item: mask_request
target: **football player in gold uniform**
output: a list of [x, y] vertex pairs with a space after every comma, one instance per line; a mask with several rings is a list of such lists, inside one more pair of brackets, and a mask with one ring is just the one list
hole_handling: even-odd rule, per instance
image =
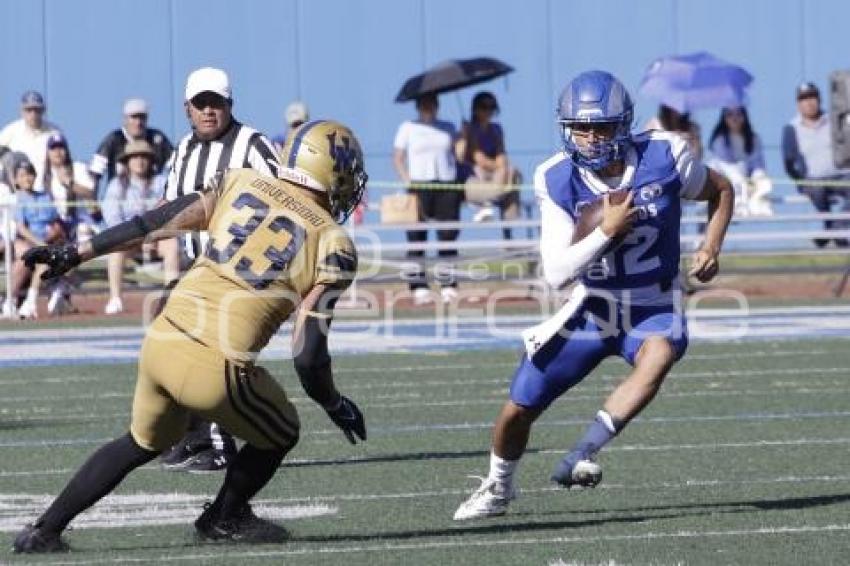
[[355, 276], [357, 261], [354, 245], [340, 226], [361, 199], [366, 181], [361, 147], [349, 128], [330, 120], [304, 123], [289, 139], [283, 151], [285, 168], [278, 179], [263, 176], [252, 170], [232, 170], [213, 179], [202, 191], [186, 195], [102, 233], [87, 243], [44, 246], [32, 249], [23, 259], [30, 265], [47, 264], [47, 277], [56, 277], [84, 261], [140, 242], [173, 236], [178, 230], [209, 230], [211, 243], [175, 288], [162, 311], [149, 328], [142, 346], [129, 433], [103, 446], [90, 457], [41, 517], [20, 532], [13, 543], [15, 552], [48, 552], [68, 549], [60, 534], [74, 517], [113, 490], [130, 471], [150, 461], [183, 436], [190, 412], [219, 423], [246, 442], [226, 472], [225, 480], [215, 500], [207, 505], [195, 524], [199, 538], [262, 542], [284, 540], [285, 530], [253, 515], [248, 501], [271, 479], [284, 456], [298, 442], [299, 426], [297, 412], [278, 383], [254, 360], [282, 324], [297, 308], [293, 342], [293, 363], [307, 394], [322, 406], [352, 444], [367, 437], [363, 416], [355, 404], [335, 389], [326, 337], [336, 300]]

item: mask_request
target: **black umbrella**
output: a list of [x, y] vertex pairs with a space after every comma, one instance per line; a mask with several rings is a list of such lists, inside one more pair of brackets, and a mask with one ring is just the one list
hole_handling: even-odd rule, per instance
[[435, 94], [452, 91], [468, 86], [481, 83], [507, 74], [513, 71], [512, 67], [496, 59], [485, 57], [451, 60], [441, 63], [426, 71], [407, 80], [395, 98], [395, 102], [404, 102], [413, 100], [425, 94]]

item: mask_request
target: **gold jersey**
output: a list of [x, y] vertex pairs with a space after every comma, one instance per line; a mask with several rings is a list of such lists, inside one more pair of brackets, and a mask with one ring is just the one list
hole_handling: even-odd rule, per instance
[[322, 285], [343, 289], [350, 284], [356, 272], [357, 258], [353, 242], [325, 209], [306, 195], [304, 189], [283, 180], [266, 177], [249, 168], [229, 171], [207, 188], [217, 196], [208, 226], [210, 239], [202, 256], [197, 259], [172, 292], [161, 316], [178, 330], [198, 342], [221, 351], [232, 360], [251, 360], [264, 347], [302, 298], [315, 286]]

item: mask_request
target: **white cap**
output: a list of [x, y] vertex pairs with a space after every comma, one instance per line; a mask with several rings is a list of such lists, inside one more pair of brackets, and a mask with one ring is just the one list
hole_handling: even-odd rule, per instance
[[193, 71], [188, 77], [185, 92], [185, 99], [190, 100], [202, 92], [212, 92], [228, 99], [232, 98], [231, 88], [228, 76], [223, 70], [210, 67], [205, 67]]
[[306, 122], [309, 118], [309, 112], [306, 104], [300, 101], [294, 101], [287, 106], [285, 113], [285, 117], [287, 124], [292, 124], [296, 122]]
[[123, 108], [124, 115], [129, 116], [137, 114], [148, 114], [148, 106], [145, 100], [138, 98], [132, 98], [125, 101]]

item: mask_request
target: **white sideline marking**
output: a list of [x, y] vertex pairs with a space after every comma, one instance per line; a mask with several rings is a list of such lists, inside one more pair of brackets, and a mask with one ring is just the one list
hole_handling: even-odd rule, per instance
[[93, 560], [48, 562], [43, 564], [68, 565], [72, 564], [162, 562], [231, 558], [256, 558], [318, 554], [342, 554], [364, 552], [379, 552], [410, 551], [467, 547], [504, 546], [579, 543], [589, 543], [686, 538], [692, 539], [749, 536], [758, 535], [783, 535], [850, 531], [850, 524], [828, 524], [822, 525], [782, 526], [747, 529], [702, 531], [649, 532], [640, 534], [620, 535], [536, 537], [506, 539], [502, 537], [498, 538], [453, 540], [418, 543], [385, 543], [370, 545], [343, 546], [327, 548], [314, 546], [303, 548], [280, 550], [188, 554], [180, 556], [166, 555], [142, 558], [110, 558]]
[[[140, 493], [131, 495], [110, 495], [75, 519], [71, 525], [74, 529], [101, 528], [113, 528], [189, 524], [196, 519], [201, 511], [205, 496], [176, 493]], [[52, 500], [53, 496], [24, 494], [20, 495], [0, 494], [0, 532], [17, 532], [22, 525], [35, 519]], [[261, 502], [253, 508], [258, 515], [273, 520], [289, 520], [337, 514], [338, 508], [318, 503], [282, 507], [269, 502]]]

